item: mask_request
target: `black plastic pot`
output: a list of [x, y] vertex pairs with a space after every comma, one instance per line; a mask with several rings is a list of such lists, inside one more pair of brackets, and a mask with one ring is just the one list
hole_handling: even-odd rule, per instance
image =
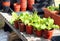
[[2, 6], [3, 12], [8, 12], [10, 8], [10, 0], [2, 0]]
[[[39, 3], [40, 5], [45, 4], [47, 5], [48, 6], [52, 5], [53, 3], [55, 6], [54, 1], [55, 0], [35, 0], [35, 3]], [[48, 4], [46, 4], [46, 3], [47, 3]]]
[[60, 36], [53, 36], [51, 40], [52, 41], [60, 41]]
[[47, 2], [49, 0], [35, 0], [35, 3], [40, 3]]
[[39, 14], [42, 18], [44, 15], [44, 11], [41, 9], [40, 4], [34, 4], [33, 7], [33, 11], [37, 11], [38, 12], [38, 16]]
[[2, 2], [7, 2], [5, 1], [9, 2], [11, 0], [2, 0]]
[[9, 11], [10, 7], [4, 6], [3, 7], [3, 12], [7, 12], [6, 13]]

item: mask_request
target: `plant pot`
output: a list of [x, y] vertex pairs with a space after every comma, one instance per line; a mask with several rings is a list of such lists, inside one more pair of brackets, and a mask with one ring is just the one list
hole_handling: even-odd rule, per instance
[[24, 32], [26, 29], [25, 24], [21, 22], [19, 22], [18, 26], [19, 24], [19, 28], [20, 32]]
[[32, 11], [34, 9], [32, 7], [28, 7], [28, 9]]
[[54, 23], [60, 26], [60, 21], [59, 23], [60, 19], [60, 15], [58, 15], [58, 12], [54, 12], [56, 13], [52, 14], [52, 18], [54, 19]]
[[24, 3], [28, 1], [26, 0], [20, 0], [20, 3]]
[[52, 12], [48, 9], [47, 8], [43, 8], [44, 13], [44, 17], [47, 17], [45, 18], [51, 17]]
[[[27, 7], [27, 0], [21, 0], [20, 4], [21, 6], [21, 11], [26, 11]], [[23, 8], [24, 8], [24, 9], [23, 10]]]
[[33, 6], [34, 2], [35, 1], [28, 1], [28, 4], [32, 4]]
[[2, 6], [3, 12], [7, 12], [6, 13], [9, 11], [10, 7], [10, 0], [3, 0], [2, 2]]
[[43, 35], [43, 37], [47, 39], [51, 39], [53, 34], [53, 30], [44, 30]]
[[25, 3], [21, 3], [21, 11], [26, 11], [27, 7], [26, 3], [24, 4]]
[[20, 10], [20, 4], [16, 3], [14, 3], [14, 10], [15, 12], [19, 12]]
[[21, 8], [21, 11], [26, 11], [26, 8]]
[[43, 36], [42, 35], [42, 30], [38, 31], [39, 30], [35, 30], [35, 35], [39, 37]]
[[23, 8], [27, 8], [27, 3], [26, 2], [24, 3], [20, 3], [22, 9]]
[[28, 9], [31, 10], [33, 9], [33, 5], [35, 1], [33, 0], [27, 0], [28, 5]]
[[33, 10], [33, 6], [31, 4], [30, 6], [29, 4], [28, 9], [32, 11]]
[[7, 6], [10, 7], [10, 0], [3, 0], [2, 4], [3, 6]]
[[17, 19], [15, 22], [14, 20], [14, 25], [16, 29], [20, 28], [18, 27], [18, 23], [19, 21]]
[[32, 34], [33, 32], [33, 27], [28, 25], [26, 25], [26, 33], [28, 34]]
[[35, 2], [35, 0], [27, 0], [28, 4], [34, 4]]

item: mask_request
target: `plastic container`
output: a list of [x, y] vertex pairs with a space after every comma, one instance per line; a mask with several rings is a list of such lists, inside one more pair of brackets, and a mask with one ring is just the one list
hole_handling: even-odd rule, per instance
[[35, 2], [35, 0], [27, 0], [28, 5], [28, 9], [31, 10], [33, 9], [33, 5]]
[[24, 23], [19, 23], [21, 22], [18, 23], [20, 32], [24, 32], [26, 30], [25, 25]]
[[51, 39], [53, 34], [53, 30], [44, 30], [43, 35], [44, 38], [47, 39]]
[[21, 10], [22, 11], [26, 11], [27, 7], [27, 0], [20, 0]]
[[28, 25], [26, 25], [26, 33], [28, 34], [32, 34], [33, 32], [33, 27]]
[[14, 20], [14, 25], [17, 30], [19, 28], [18, 23], [19, 21], [17, 19], [15, 22]]
[[14, 10], [15, 12], [19, 12], [20, 10], [20, 4], [16, 3], [14, 3]]
[[39, 30], [35, 30], [35, 35], [39, 37], [43, 36], [42, 35], [42, 30], [38, 31]]

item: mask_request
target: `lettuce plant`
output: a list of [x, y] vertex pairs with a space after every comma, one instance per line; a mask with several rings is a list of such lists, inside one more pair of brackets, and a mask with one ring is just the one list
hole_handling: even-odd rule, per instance
[[47, 21], [45, 23], [47, 31], [48, 30], [55, 29], [59, 28], [59, 26], [54, 24], [54, 20], [49, 17], [50, 18], [46, 18]]
[[20, 18], [25, 25], [27, 24], [30, 25], [31, 23], [30, 24], [31, 20], [31, 16], [32, 17], [29, 12], [22, 12], [19, 16], [19, 20]]
[[48, 6], [47, 8], [52, 11], [56, 11], [54, 10], [58, 11], [59, 9], [59, 7], [52, 6]]
[[49, 17], [50, 18], [44, 18], [40, 19], [40, 22], [35, 22], [33, 25], [38, 31], [48, 29], [46, 30], [57, 29], [59, 28], [59, 26], [54, 24], [54, 20]]
[[[34, 12], [32, 16], [32, 25], [34, 28], [35, 29], [39, 31], [45, 29], [46, 28], [45, 24], [42, 23], [43, 22], [42, 17], [41, 19], [37, 14], [37, 12]], [[41, 21], [42, 21], [42, 22], [41, 22]]]
[[19, 20], [19, 17], [16, 12], [12, 12], [12, 17], [10, 21], [11, 25], [12, 23], [13, 25], [15, 20]]
[[34, 29], [38, 30], [38, 31], [47, 29], [48, 30], [59, 28], [59, 26], [54, 24], [54, 20], [49, 17], [50, 18], [40, 18], [40, 16], [38, 16], [36, 11], [32, 14], [31, 14], [28, 12], [23, 12], [19, 14], [19, 17], [14, 11], [12, 14], [12, 18], [11, 23], [13, 23], [13, 21], [18, 20], [20, 19], [25, 25], [29, 25], [33, 26]]

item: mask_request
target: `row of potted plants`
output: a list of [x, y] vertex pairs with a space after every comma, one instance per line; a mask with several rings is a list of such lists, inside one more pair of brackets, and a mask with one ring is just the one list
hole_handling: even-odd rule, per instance
[[22, 12], [22, 13], [18, 15], [14, 12], [12, 14], [13, 20], [12, 18], [11, 23], [14, 22], [15, 28], [19, 28], [20, 32], [25, 32], [25, 30], [27, 34], [33, 34], [33, 33], [39, 37], [41, 37], [41, 36], [47, 39], [51, 39], [53, 32], [54, 29], [59, 28], [59, 26], [54, 24], [54, 20], [49, 17], [50, 18], [40, 18], [37, 14], [37, 12], [35, 12], [31, 14], [28, 12]]
[[59, 14], [60, 11], [59, 8], [60, 6], [58, 7], [51, 6], [47, 8], [43, 8], [44, 12], [44, 16], [46, 17], [50, 17], [54, 19], [54, 23], [58, 25], [60, 25], [60, 21], [59, 23], [60, 19], [60, 14], [59, 16], [60, 12]]

